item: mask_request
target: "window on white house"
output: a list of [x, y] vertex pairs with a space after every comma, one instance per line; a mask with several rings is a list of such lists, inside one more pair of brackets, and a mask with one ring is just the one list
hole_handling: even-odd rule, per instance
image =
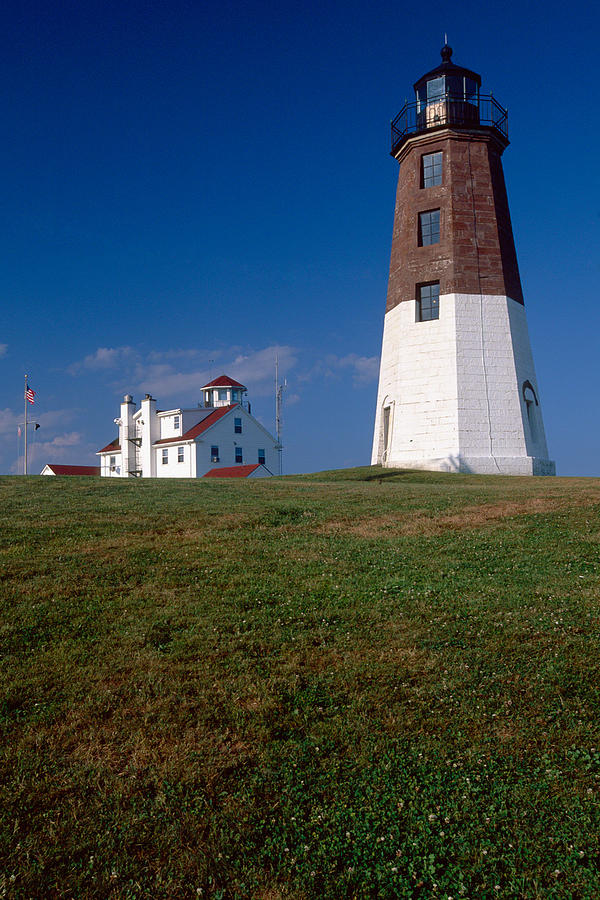
[[212, 445], [211, 448], [211, 462], [216, 463], [214, 462], [219, 462], [219, 447], [216, 445]]
[[176, 449], [178, 449], [178, 463], [183, 463], [184, 461], [184, 446], [180, 446]]
[[241, 417], [237, 417], [235, 418], [234, 419], [234, 433], [239, 434], [243, 433], [242, 432], [242, 421]]
[[258, 464], [260, 464], [264, 465], [265, 463], [266, 456], [265, 455], [265, 450], [263, 449], [258, 449]]
[[163, 448], [162, 451], [162, 464], [168, 464], [168, 448]]
[[178, 415], [174, 416], [174, 430], [179, 430], [180, 426], [180, 417], [181, 416]]
[[109, 464], [111, 468], [114, 468], [116, 465], [116, 457], [114, 456], [110, 456], [109, 460]]
[[243, 454], [242, 447], [236, 445], [235, 450], [235, 460], [236, 464], [239, 463], [243, 463]]

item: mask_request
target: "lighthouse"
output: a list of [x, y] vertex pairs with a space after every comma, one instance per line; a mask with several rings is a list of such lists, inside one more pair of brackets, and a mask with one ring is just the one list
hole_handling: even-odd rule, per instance
[[452, 49], [446, 44], [441, 50], [442, 62], [414, 84], [415, 99], [407, 103], [392, 122], [392, 155], [400, 163], [371, 464], [393, 467], [508, 475], [555, 475], [555, 465], [548, 457], [538, 386], [533, 362], [501, 158], [508, 144], [507, 112], [492, 95], [481, 93], [481, 76], [452, 62]]

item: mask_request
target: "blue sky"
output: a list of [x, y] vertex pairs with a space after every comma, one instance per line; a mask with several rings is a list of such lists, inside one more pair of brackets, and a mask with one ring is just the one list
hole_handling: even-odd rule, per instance
[[225, 372], [247, 384], [254, 412], [269, 429], [274, 428], [274, 356], [288, 382], [284, 412], [284, 472], [306, 471], [369, 463], [398, 165], [389, 155], [389, 122], [411, 95], [413, 81], [437, 64], [445, 30], [454, 49], [454, 61], [482, 73], [484, 87], [509, 109], [510, 145], [503, 160], [549, 447], [560, 474], [600, 475], [600, 428], [597, 411], [600, 255], [599, 105], [593, 68], [596, 64], [600, 18], [597, 6], [586, 3], [454, 4], [450, 15], [448, 3], [335, 2], [104, 3], [67, 3], [9, 2], [4, 8], [1, 33], [2, 146], [3, 193], [0, 344], [0, 473], [17, 472], [17, 423], [22, 420], [23, 373], [28, 372], [38, 401], [31, 411], [42, 426], [32, 437], [30, 471], [39, 472], [46, 462], [96, 463], [95, 451], [114, 437], [120, 394], [153, 392], [160, 408], [197, 404], [203, 381]]

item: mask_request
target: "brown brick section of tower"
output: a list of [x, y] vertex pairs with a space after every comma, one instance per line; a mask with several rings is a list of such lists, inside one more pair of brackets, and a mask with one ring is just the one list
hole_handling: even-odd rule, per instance
[[[391, 256], [387, 311], [404, 301], [415, 300], [417, 284], [440, 281], [440, 294], [458, 293], [508, 296], [523, 304], [523, 299], [501, 159], [503, 149], [490, 128], [470, 132], [449, 130], [437, 135], [419, 135], [405, 144], [399, 156], [400, 165]], [[440, 209], [440, 243], [418, 247], [418, 213]], [[439, 151], [443, 152], [442, 185], [421, 188], [421, 157]]]

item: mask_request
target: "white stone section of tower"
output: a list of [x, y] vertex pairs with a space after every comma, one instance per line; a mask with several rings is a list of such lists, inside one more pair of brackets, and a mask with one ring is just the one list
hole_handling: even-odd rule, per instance
[[549, 460], [524, 306], [505, 296], [450, 294], [440, 296], [438, 320], [416, 322], [414, 303], [399, 303], [385, 317], [372, 463], [393, 467], [490, 474], [525, 475], [554, 475], [554, 463]]

